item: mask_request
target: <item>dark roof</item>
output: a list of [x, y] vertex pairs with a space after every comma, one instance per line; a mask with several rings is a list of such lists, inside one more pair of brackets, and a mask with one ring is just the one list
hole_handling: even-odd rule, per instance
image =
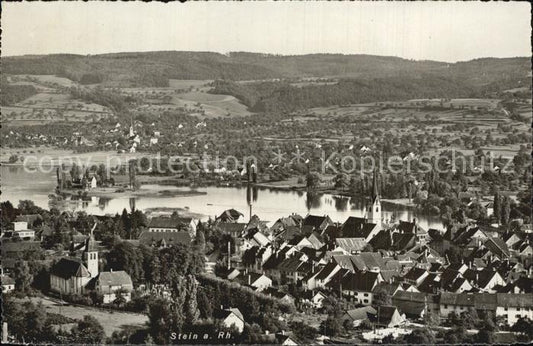
[[241, 273], [241, 274], [237, 276], [236, 280], [240, 282], [243, 285], [248, 285], [248, 281], [251, 284], [255, 283], [257, 280], [263, 276], [263, 274], [261, 274], [253, 272], [250, 272], [246, 273]]
[[325, 216], [307, 215], [303, 221], [302, 225], [305, 226], [311, 226], [314, 228], [320, 228], [320, 226], [322, 226], [325, 221], [330, 221], [329, 217]]
[[50, 274], [67, 279], [74, 277], [91, 277], [87, 269], [82, 262], [82, 261], [76, 258], [61, 258], [58, 262], [53, 265], [50, 270]]
[[357, 321], [367, 319], [369, 314], [375, 314], [376, 310], [371, 306], [363, 306], [365, 307], [360, 307], [355, 309], [347, 310], [345, 314], [349, 319], [353, 321]]
[[463, 276], [470, 281], [476, 283], [478, 287], [483, 288], [485, 288], [490, 281], [497, 272], [487, 268], [484, 269], [479, 271], [470, 269], [466, 270]]
[[371, 321], [373, 321], [376, 323], [384, 325], [388, 325], [392, 320], [394, 314], [397, 310], [398, 309], [394, 306], [381, 306], [379, 309], [379, 313], [371, 314], [369, 316]]
[[178, 228], [178, 222], [175, 218], [167, 217], [155, 217], [150, 220], [149, 227], [152, 228]]
[[350, 273], [346, 275], [342, 281], [342, 289], [345, 290], [371, 292], [373, 288], [377, 283], [379, 273], [371, 272], [357, 272], [355, 273]]
[[374, 287], [373, 292], [385, 291], [388, 295], [392, 296], [398, 288], [399, 288], [400, 284], [399, 282], [391, 283], [384, 282], [380, 282]]
[[407, 233], [415, 233], [416, 226], [416, 222], [399, 221], [398, 229], [402, 232]]
[[428, 272], [424, 269], [417, 267], [413, 267], [404, 277], [405, 279], [410, 280], [416, 281], [417, 280], [425, 274]]
[[339, 237], [342, 235], [340, 227], [336, 225], [328, 225], [323, 233], [323, 234], [327, 235], [330, 239], [334, 239]]
[[224, 319], [228, 317], [229, 315], [233, 313], [234, 314], [240, 319], [244, 322], [244, 318], [242, 314], [238, 308], [230, 308], [228, 309], [216, 309], [214, 314], [216, 319]]
[[128, 273], [124, 271], [113, 271], [111, 272], [100, 272], [96, 279], [97, 282], [100, 286], [103, 292], [107, 291], [113, 286], [123, 286], [123, 288], [127, 290], [133, 288], [132, 280]]
[[233, 222], [237, 220], [244, 215], [238, 211], [234, 209], [227, 209], [229, 210], [225, 210], [221, 215], [217, 217], [217, 220], [220, 220], [224, 222]]
[[411, 317], [419, 317], [424, 310], [426, 306], [426, 301], [429, 305], [433, 301], [433, 297], [424, 293], [410, 292], [402, 291], [398, 291], [392, 298], [392, 304], [398, 308], [399, 312], [403, 313]]
[[192, 239], [189, 233], [184, 231], [172, 232], [151, 232], [145, 230], [140, 234], [139, 238], [139, 242], [144, 245], [149, 246], [169, 246], [180, 243], [182, 244], [189, 245]]
[[486, 240], [484, 244], [491, 252], [500, 258], [505, 258], [510, 256], [510, 252], [508, 247], [506, 243], [503, 239], [499, 238], [495, 238], [491, 237]]
[[338, 290], [343, 279], [350, 271], [347, 269], [342, 268], [336, 272], [330, 279], [330, 281], [325, 285], [328, 287], [333, 289]]
[[376, 224], [366, 222], [366, 219], [357, 217], [350, 217], [341, 225], [341, 231], [342, 237], [362, 238], [366, 238], [372, 231], [376, 226]]
[[337, 264], [332, 262], [330, 262], [320, 271], [316, 277], [317, 280], [323, 280], [327, 278], [333, 271], [337, 266]]
[[295, 236], [299, 234], [301, 234], [301, 230], [299, 227], [295, 226], [290, 226], [286, 228], [285, 229], [285, 230], [278, 234], [277, 237], [279, 237], [287, 241], [289, 241]]

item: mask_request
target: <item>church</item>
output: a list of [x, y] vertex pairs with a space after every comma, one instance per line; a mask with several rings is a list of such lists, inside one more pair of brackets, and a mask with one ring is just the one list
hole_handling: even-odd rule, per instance
[[121, 290], [126, 301], [131, 300], [131, 292], [133, 289], [133, 284], [130, 276], [124, 271], [99, 272], [99, 256], [97, 246], [91, 231], [91, 235], [87, 239], [85, 243], [85, 248], [81, 259], [74, 257], [66, 257], [62, 258], [50, 268], [50, 289], [53, 291], [63, 295], [81, 295], [91, 291], [97, 291], [103, 295], [103, 303], [112, 303], [116, 298], [116, 291]]

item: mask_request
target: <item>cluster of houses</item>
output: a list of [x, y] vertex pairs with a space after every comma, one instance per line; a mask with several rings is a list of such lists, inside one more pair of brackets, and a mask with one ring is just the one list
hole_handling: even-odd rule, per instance
[[[382, 220], [380, 198], [375, 189], [364, 217], [349, 217], [342, 223], [335, 222], [326, 215], [308, 215], [304, 217], [294, 213], [271, 224], [254, 215], [246, 222], [243, 214], [234, 209], [226, 210], [214, 220], [213, 229], [226, 234], [228, 252], [219, 251], [227, 244], [219, 244], [213, 252], [206, 254], [206, 271], [256, 291], [293, 304], [306, 312], [322, 308], [327, 297], [340, 295], [358, 307], [345, 312], [343, 318], [356, 326], [366, 320], [379, 327], [399, 326], [409, 320], [420, 320], [430, 311], [445, 319], [453, 312], [459, 314], [472, 308], [481, 311], [490, 311], [512, 326], [521, 317], [533, 318], [533, 233], [528, 225], [512, 231], [502, 231], [498, 228], [469, 224], [450, 227], [446, 232], [421, 228], [415, 220], [386, 223]], [[72, 239], [71, 256], [62, 258], [53, 264], [50, 271], [50, 288], [59, 294], [81, 294], [95, 291], [103, 295], [103, 303], [111, 303], [120, 295], [126, 301], [130, 300], [133, 285], [130, 276], [124, 271], [101, 271], [99, 267], [99, 244], [93, 240], [92, 231], [90, 236], [78, 235]], [[191, 245], [197, 235], [198, 221], [193, 218], [156, 216], [151, 218], [148, 226], [133, 243], [162, 248], [178, 244]], [[17, 218], [13, 231], [4, 233], [2, 237], [21, 237], [27, 241], [9, 241], [5, 244], [33, 244], [34, 232], [27, 224], [38, 225], [38, 219], [28, 215]], [[225, 324], [242, 330], [245, 322], [237, 308], [225, 307], [216, 313]], [[376, 307], [375, 298], [384, 294], [391, 297], [391, 304]], [[13, 290], [13, 279], [2, 275], [3, 291]], [[458, 258], [450, 259], [448, 250], [454, 247], [459, 250]], [[10, 248], [2, 245], [3, 254], [11, 257]], [[293, 340], [283, 337], [290, 344]]]
[[[328, 216], [310, 215], [304, 217], [294, 214], [281, 218], [269, 227], [255, 215], [247, 222], [240, 222], [234, 218], [217, 218], [216, 228], [232, 237], [235, 249], [216, 273], [219, 277], [237, 282], [256, 291], [295, 303], [301, 308], [308, 307], [321, 308], [325, 298], [333, 294], [340, 295], [361, 307], [345, 313], [347, 317], [360, 324], [360, 317], [365, 316], [378, 325], [388, 327], [401, 324], [408, 318], [421, 319], [427, 311], [433, 311], [445, 319], [451, 311], [462, 312], [471, 307], [481, 310], [490, 310], [511, 325], [520, 317], [533, 318], [533, 234], [527, 226], [513, 232], [472, 224], [453, 227], [444, 233], [434, 229], [424, 230], [414, 220], [385, 225], [381, 219], [381, 205], [378, 194], [374, 194], [365, 217], [350, 217], [342, 223], [335, 223]], [[385, 291], [393, 300], [392, 306], [383, 306], [379, 313], [372, 307], [374, 296]], [[460, 259], [451, 261], [445, 253], [452, 245], [460, 249]], [[295, 287], [290, 295], [287, 286]]]

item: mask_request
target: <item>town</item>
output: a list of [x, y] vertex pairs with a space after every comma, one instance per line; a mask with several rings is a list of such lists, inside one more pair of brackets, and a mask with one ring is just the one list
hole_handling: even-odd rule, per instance
[[[482, 343], [531, 341], [531, 321], [533, 317], [533, 232], [531, 224], [518, 219], [484, 225], [457, 212], [445, 232], [420, 227], [416, 220], [400, 220], [391, 224], [384, 219], [378, 185], [379, 175], [374, 172], [365, 216], [333, 221], [328, 215], [300, 215], [292, 213], [269, 224], [257, 216], [230, 209], [205, 222], [176, 213], [148, 218], [139, 210], [123, 211], [122, 215], [100, 216], [40, 209], [30, 201], [21, 201], [16, 208], [8, 201], [2, 203], [2, 225], [6, 225], [2, 235], [2, 278], [5, 324], [11, 342], [63, 342], [81, 337], [88, 342], [164, 343], [186, 341], [188, 333], [205, 334], [210, 342], [223, 342], [227, 338], [217, 338], [225, 329], [232, 342], [298, 344], [330, 341], [336, 343], [389, 342], [401, 340], [408, 343]], [[138, 313], [144, 316], [128, 329], [113, 328], [111, 336], [91, 313], [92, 309]], [[490, 214], [491, 218], [505, 213], [496, 199]], [[27, 328], [32, 313], [41, 322], [29, 332]], [[75, 309], [70, 317], [60, 314], [67, 306]]]

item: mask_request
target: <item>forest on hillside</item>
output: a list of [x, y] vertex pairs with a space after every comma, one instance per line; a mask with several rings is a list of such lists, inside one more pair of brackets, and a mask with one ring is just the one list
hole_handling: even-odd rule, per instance
[[426, 75], [419, 78], [392, 77], [368, 79], [344, 79], [335, 84], [308, 85], [301, 87], [297, 87], [285, 82], [263, 82], [242, 84], [231, 81], [216, 80], [213, 84], [212, 94], [228, 94], [236, 97], [252, 111], [257, 112], [289, 112], [316, 107], [321, 107], [385, 101], [395, 101], [419, 98], [450, 98], [463, 97], [470, 98], [483, 97], [489, 93], [506, 87], [506, 85], [491, 85], [483, 87], [476, 87], [448, 78], [431, 75]]
[[364, 55], [318, 54], [287, 56], [240, 52], [225, 54], [209, 52], [196, 52], [162, 51], [164, 52], [119, 53], [96, 55], [78, 55], [66, 54], [2, 57], [3, 74], [48, 74], [62, 76], [83, 84], [96, 82], [113, 85], [148, 86], [168, 86], [168, 79], [178, 79], [211, 80], [220, 79], [237, 81], [294, 78], [321, 77], [359, 78], [364, 79], [396, 77], [403, 78], [423, 78], [426, 74], [462, 81], [466, 84], [480, 86], [507, 80], [519, 81], [525, 85], [530, 85], [530, 61], [528, 57], [518, 58], [496, 59], [489, 58], [451, 64], [433, 61], [418, 61], [392, 57]]

